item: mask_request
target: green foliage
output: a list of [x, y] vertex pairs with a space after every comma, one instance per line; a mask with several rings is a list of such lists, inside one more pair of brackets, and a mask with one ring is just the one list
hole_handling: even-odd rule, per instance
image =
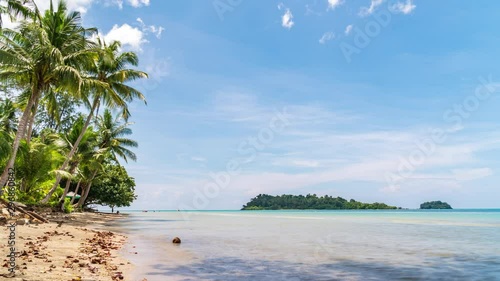
[[249, 207], [245, 207], [244, 210], [265, 210], [264, 207], [255, 206], [251, 206]]
[[430, 201], [432, 202], [427, 202], [423, 203], [420, 205], [420, 209], [452, 209], [452, 208], [448, 203], [439, 201]]
[[118, 164], [112, 163], [107, 163], [104, 168], [106, 172], [96, 179], [92, 186], [87, 199], [88, 204], [106, 205], [113, 209], [116, 207], [122, 207], [129, 206], [137, 197], [134, 193], [135, 182], [133, 178], [129, 177], [124, 167]]
[[101, 117], [99, 115], [98, 122], [98, 129], [100, 133], [99, 138], [99, 147], [110, 154], [113, 160], [118, 161], [118, 156], [128, 162], [127, 159], [131, 159], [136, 162], [136, 155], [126, 147], [136, 147], [139, 145], [135, 141], [124, 137], [133, 133], [129, 127], [132, 123], [124, 122], [123, 123], [120, 116], [113, 117], [110, 110], [106, 109]]
[[41, 132], [40, 131], [48, 129], [58, 133], [63, 133], [70, 131], [72, 127], [77, 121], [78, 118], [83, 115], [77, 111], [77, 107], [81, 106], [82, 102], [76, 98], [69, 95], [47, 95], [40, 103], [41, 106], [37, 114], [35, 122], [35, 131]]
[[[120, 42], [112, 42], [108, 45], [99, 39], [93, 40], [98, 29], [82, 27], [80, 12], [68, 11], [66, 1], [58, 1], [42, 14], [37, 10], [33, 0], [5, 0], [0, 5], [0, 28], [1, 16], [19, 19], [20, 23], [15, 29], [0, 29], [0, 168], [3, 172], [7, 165], [15, 165], [19, 201], [33, 204], [41, 201], [55, 207], [61, 208], [60, 200], [64, 192], [59, 183], [61, 177], [70, 183], [70, 190], [79, 182], [91, 191], [89, 202], [112, 206], [128, 206], [137, 197], [134, 193], [135, 182], [117, 162], [118, 158], [135, 160], [136, 156], [130, 149], [138, 146], [134, 140], [126, 137], [132, 133], [126, 120], [130, 115], [128, 104], [136, 99], [145, 100], [143, 94], [127, 84], [135, 80], [148, 77], [146, 73], [136, 69], [138, 57], [134, 52], [121, 52]], [[117, 109], [125, 120], [115, 118], [108, 109]], [[68, 203], [64, 199], [63, 210], [72, 211]], [[91, 111], [81, 111], [82, 107], [87, 107]], [[95, 124], [99, 127], [95, 130], [90, 124]], [[97, 117], [100, 108], [104, 113]], [[28, 118], [20, 118], [24, 114]]]
[[40, 138], [33, 138], [29, 144], [25, 141], [22, 141], [16, 161], [16, 176], [22, 179], [20, 187], [21, 190], [29, 194], [34, 189], [42, 183], [54, 178], [57, 168], [63, 159], [58, 150], [58, 146], [52, 142], [48, 140], [44, 144]]
[[13, 103], [10, 99], [6, 98], [0, 102], [0, 168], [4, 168], [7, 160], [11, 153], [11, 143], [13, 139], [16, 128], [15, 124], [16, 114], [15, 115], [16, 109]]
[[74, 211], [73, 207], [70, 203], [71, 199], [67, 198], [65, 198], [64, 201], [63, 209], [65, 213], [72, 213]]
[[387, 205], [383, 203], [364, 203], [353, 200], [347, 201], [346, 199], [339, 197], [332, 197], [327, 195], [319, 197], [315, 194], [309, 194], [305, 196], [301, 195], [297, 196], [293, 195], [287, 195], [275, 196], [264, 194], [260, 194], [256, 197], [251, 199], [247, 204], [243, 206], [242, 210], [269, 210], [292, 209], [326, 209], [330, 210], [353, 209], [397, 209], [397, 207]]

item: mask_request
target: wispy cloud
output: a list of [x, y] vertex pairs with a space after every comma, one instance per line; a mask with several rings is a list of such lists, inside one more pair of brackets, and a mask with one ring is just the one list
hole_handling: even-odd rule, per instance
[[[80, 12], [84, 14], [91, 8], [94, 3], [99, 3], [105, 6], [116, 6], [121, 9], [123, 8], [124, 2], [123, 0], [69, 0], [71, 1], [66, 1], [68, 9], [72, 11], [76, 11]], [[137, 8], [150, 5], [150, 0], [126, 0], [124, 3], [135, 8]], [[51, 0], [34, 0], [40, 10], [43, 11], [47, 10], [50, 6]], [[53, 0], [54, 4], [58, 1], [54, 1]]]
[[334, 9], [344, 3], [343, 2], [342, 0], [328, 0], [328, 6], [327, 10], [334, 10]]
[[375, 10], [385, 1], [383, 0], [371, 0], [370, 5], [369, 7], [362, 7], [360, 10], [359, 15], [363, 17], [368, 16], [375, 12]]
[[[125, 3], [135, 8], [137, 8], [150, 5], [150, 0], [126, 0]], [[122, 0], [104, 0], [104, 3], [107, 5], [111, 5], [119, 7], [119, 9], [123, 9], [124, 1]]]
[[416, 5], [414, 5], [412, 0], [408, 0], [405, 2], [398, 2], [393, 5], [390, 7], [391, 11], [395, 13], [410, 14], [416, 7]]
[[351, 25], [346, 26], [344, 33], [345, 35], [349, 35], [352, 31], [353, 27], [352, 23]]
[[150, 0], [127, 0], [128, 3], [133, 7], [134, 7], [149, 6], [150, 2]]
[[139, 22], [143, 32], [149, 33], [153, 33], [154, 34], [156, 38], [160, 39], [161, 37], [162, 32], [165, 30], [164, 27], [160, 26], [152, 25], [146, 25], [142, 19], [140, 18], [136, 18], [137, 22]]
[[326, 42], [335, 38], [335, 34], [333, 32], [329, 31], [330, 32], [325, 32], [319, 40], [320, 45], [321, 44], [325, 44]]

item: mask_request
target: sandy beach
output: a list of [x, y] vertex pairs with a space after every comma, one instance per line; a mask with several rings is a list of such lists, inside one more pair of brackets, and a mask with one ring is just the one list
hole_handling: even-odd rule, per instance
[[110, 221], [126, 215], [95, 213], [74, 213], [70, 215], [62, 214], [55, 214], [48, 217], [51, 223], [20, 225], [16, 226], [16, 273], [14, 277], [9, 276], [7, 257], [11, 251], [7, 246], [8, 234], [6, 227], [0, 237], [2, 265], [0, 272], [1, 280], [37, 281], [46, 280], [63, 281], [133, 280], [128, 277], [133, 266], [120, 255], [120, 251], [127, 240], [125, 236], [105, 230], [104, 224]]

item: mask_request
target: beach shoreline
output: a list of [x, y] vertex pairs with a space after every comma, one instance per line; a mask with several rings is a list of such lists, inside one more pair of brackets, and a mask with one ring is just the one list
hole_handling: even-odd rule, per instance
[[16, 268], [14, 277], [9, 277], [8, 255], [11, 253], [8, 244], [9, 235], [6, 226], [0, 238], [2, 261], [2, 268], [0, 272], [0, 276], [9, 280], [35, 281], [46, 280], [63, 281], [132, 280], [137, 281], [130, 276], [134, 266], [125, 258], [122, 251], [129, 238], [115, 228], [111, 231], [107, 230], [107, 224], [125, 218], [127, 214], [118, 214], [85, 212], [68, 214], [54, 213], [48, 215], [49, 223], [20, 225], [16, 226], [15, 250], [16, 254]]

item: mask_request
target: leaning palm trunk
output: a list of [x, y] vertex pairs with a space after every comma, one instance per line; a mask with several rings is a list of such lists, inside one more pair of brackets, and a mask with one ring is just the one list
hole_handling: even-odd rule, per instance
[[[83, 128], [74, 144], [73, 145], [70, 151], [61, 167], [58, 169], [64, 171], [67, 167], [70, 161], [76, 152], [80, 143], [84, 136], [88, 127], [93, 116], [93, 114], [99, 103], [99, 98], [96, 97], [93, 104], [90, 112], [87, 118]], [[53, 194], [56, 190], [62, 178], [60, 174], [56, 175], [56, 180], [53, 186], [45, 197], [41, 201], [41, 203], [47, 203]]]
[[61, 205], [61, 211], [64, 211], [64, 206], [65, 198], [67, 194], [71, 183], [71, 179], [68, 179], [66, 183], [66, 184], [63, 194], [59, 200], [59, 202]]
[[35, 101], [33, 106], [32, 109], [28, 125], [29, 123], [28, 129], [26, 132], [26, 142], [29, 144], [31, 140], [33, 128], [37, 111], [40, 98], [39, 96]]
[[71, 206], [73, 204], [77, 194], [78, 193], [81, 182], [81, 180], [79, 180], [77, 184], [77, 186], [75, 190], [74, 194], [70, 202]]
[[[60, 198], [59, 200], [60, 204], [62, 202], [64, 202], [66, 196], [69, 190], [70, 184], [71, 184], [71, 180], [72, 179], [68, 178], [63, 194]], [[76, 164], [71, 165], [70, 171], [68, 172], [72, 175], [73, 174], [75, 170], [78, 165], [78, 163], [74, 163]]]
[[27, 125], [27, 123], [31, 113], [31, 110], [39, 94], [40, 93], [38, 89], [34, 89], [26, 107], [20, 120], [18, 125], [18, 129], [16, 133], [12, 148], [12, 153], [2, 174], [0, 178], [0, 194], [3, 193], [3, 188], [7, 181], [9, 169], [13, 168], [22, 137], [24, 137]]
[[83, 196], [80, 199], [77, 206], [79, 208], [83, 207], [84, 204], [89, 194], [92, 184], [92, 183], [95, 178], [97, 174], [98, 170], [95, 170], [91, 178]]

